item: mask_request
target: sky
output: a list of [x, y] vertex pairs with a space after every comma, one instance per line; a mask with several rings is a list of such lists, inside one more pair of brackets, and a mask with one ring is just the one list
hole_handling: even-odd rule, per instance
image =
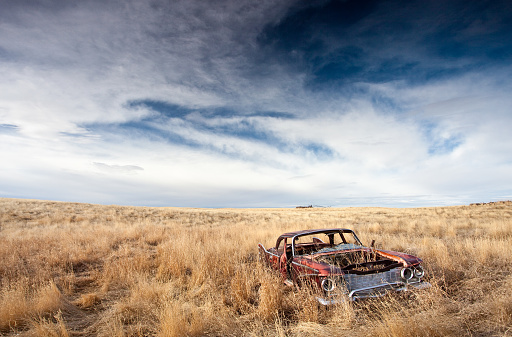
[[0, 11], [0, 197], [143, 206], [210, 207], [292, 207], [309, 205], [331, 207], [362, 206], [403, 207], [443, 206], [512, 199], [512, 2], [505, 0], [362, 1], [232, 0], [199, 1], [127, 0], [1, 0]]

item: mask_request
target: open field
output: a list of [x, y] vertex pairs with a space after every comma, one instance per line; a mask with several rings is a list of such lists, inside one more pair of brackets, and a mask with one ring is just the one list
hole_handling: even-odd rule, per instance
[[[406, 209], [369, 208], [255, 209], [201, 209], [125, 207], [10, 199], [0, 199], [0, 336], [269, 336], [512, 336], [512, 203], [502, 203], [486, 205]], [[429, 290], [340, 305], [328, 309], [318, 306], [307, 293], [282, 286], [278, 277], [256, 260], [258, 241], [269, 247], [283, 231], [323, 227], [345, 227], [354, 229], [364, 244], [376, 239], [377, 247], [408, 252], [422, 258], [429, 280], [434, 286]]]

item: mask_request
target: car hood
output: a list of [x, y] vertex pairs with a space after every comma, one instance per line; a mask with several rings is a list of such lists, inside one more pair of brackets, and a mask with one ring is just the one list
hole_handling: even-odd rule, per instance
[[421, 259], [415, 256], [401, 252], [390, 251], [382, 250], [376, 250], [378, 254], [387, 257], [396, 261], [399, 262], [403, 263], [404, 267], [408, 267], [419, 264], [423, 261]]
[[[339, 250], [316, 254], [300, 256], [296, 258], [297, 261], [311, 268], [318, 270], [320, 275], [344, 274], [344, 272], [341, 268], [316, 260], [323, 256], [335, 255], [353, 252], [371, 252], [373, 249], [366, 247], [362, 247], [362, 248], [346, 250]], [[374, 250], [377, 255], [400, 263], [405, 267], [421, 264], [422, 260], [415, 256], [400, 252], [381, 250]]]

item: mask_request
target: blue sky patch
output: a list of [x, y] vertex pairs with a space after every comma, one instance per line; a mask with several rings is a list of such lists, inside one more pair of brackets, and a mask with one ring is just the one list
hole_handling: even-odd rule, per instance
[[447, 137], [438, 135], [438, 131], [439, 125], [433, 122], [429, 121], [423, 121], [421, 125], [421, 129], [424, 135], [425, 139], [428, 144], [428, 155], [441, 155], [448, 154], [452, 152], [463, 143], [463, 139], [461, 135], [451, 135]]
[[170, 118], [183, 118], [194, 110], [182, 106], [161, 101], [151, 100], [137, 100], [135, 101], [131, 101], [127, 103], [128, 108], [134, 108], [143, 107], [148, 108], [154, 111], [159, 113], [163, 116]]
[[[317, 91], [317, 87], [350, 86], [355, 82], [378, 83], [399, 80], [405, 80], [417, 86], [429, 81], [456, 76], [475, 67], [482, 68], [489, 59], [509, 62], [512, 57], [512, 4], [507, 1], [483, 1], [479, 2], [455, 1], [413, 1], [403, 4], [398, 1], [333, 1], [317, 3], [301, 3], [289, 11], [286, 17], [276, 24], [267, 26], [258, 39], [261, 45], [272, 50], [271, 56], [279, 55], [280, 60], [289, 63], [309, 76], [305, 83]], [[448, 17], [443, 15], [443, 11], [456, 14]], [[433, 63], [429, 61], [437, 58], [439, 62]]]
[[19, 128], [17, 125], [9, 124], [0, 124], [0, 133], [7, 134], [13, 134], [17, 132]]
[[441, 155], [448, 154], [452, 152], [463, 143], [462, 139], [461, 138], [456, 136], [454, 136], [444, 139], [434, 140], [434, 142], [429, 146], [428, 153], [431, 155]]
[[[215, 116], [203, 117], [205, 120], [197, 119], [190, 120], [182, 118], [184, 123], [182, 127], [186, 128], [190, 128], [196, 131], [215, 135], [219, 135], [252, 142], [266, 144], [284, 153], [307, 153], [312, 154], [320, 159], [324, 159], [331, 158], [334, 154], [330, 148], [322, 144], [316, 143], [288, 143], [278, 136], [258, 126], [251, 118], [256, 117], [283, 118], [290, 118], [289, 114], [266, 112], [257, 112], [247, 117], [241, 117], [235, 124], [230, 118], [226, 118], [223, 123], [209, 124], [208, 119]], [[201, 143], [195, 139], [183, 137], [180, 133], [166, 126], [166, 119], [179, 118], [174, 114], [167, 113], [155, 118], [147, 117], [139, 121], [134, 121], [117, 124], [91, 124], [83, 125], [87, 130], [111, 137], [118, 135], [126, 134], [135, 139], [139, 137], [155, 141], [160, 140], [170, 143], [193, 148], [204, 148], [226, 154], [228, 154], [232, 157], [236, 154], [224, 152], [222, 148], [211, 147], [210, 145]], [[158, 109], [163, 105], [152, 105]], [[222, 113], [226, 114], [224, 110]]]

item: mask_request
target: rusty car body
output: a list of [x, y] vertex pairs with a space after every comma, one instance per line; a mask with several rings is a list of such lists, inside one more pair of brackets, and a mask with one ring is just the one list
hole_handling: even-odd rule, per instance
[[300, 286], [306, 283], [317, 289], [319, 294], [317, 298], [320, 303], [325, 305], [337, 303], [346, 299], [352, 300], [371, 297], [379, 297], [390, 291], [402, 291], [414, 288], [420, 289], [430, 287], [429, 283], [423, 280], [424, 272], [421, 259], [405, 253], [374, 249], [374, 242], [368, 247], [364, 246], [353, 231], [349, 229], [333, 228], [296, 231], [282, 234], [277, 240], [275, 247], [267, 249], [260, 243], [258, 246], [261, 259], [281, 274], [286, 284]]

